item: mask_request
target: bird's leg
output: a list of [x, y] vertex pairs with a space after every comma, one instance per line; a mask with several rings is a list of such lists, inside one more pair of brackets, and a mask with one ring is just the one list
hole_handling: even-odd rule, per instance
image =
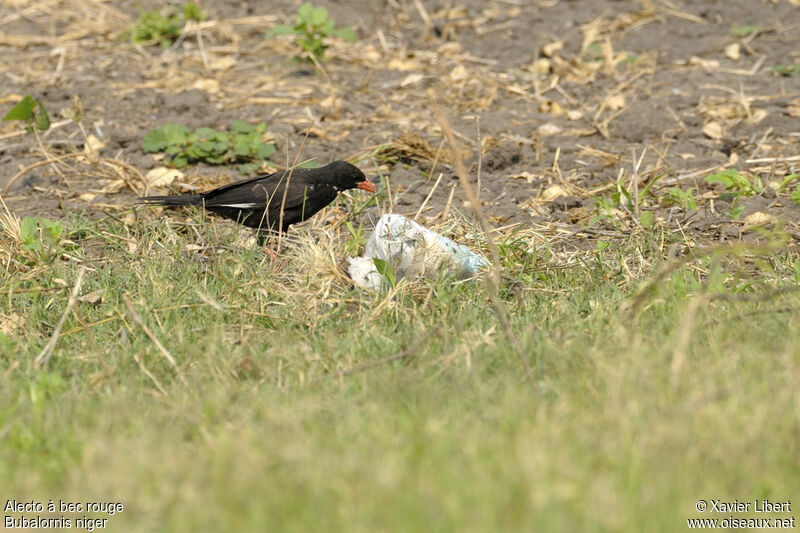
[[262, 247], [266, 255], [270, 257], [273, 261], [277, 259], [276, 253], [270, 248], [269, 243], [270, 237], [272, 232], [268, 230], [257, 230], [257, 240], [258, 244]]

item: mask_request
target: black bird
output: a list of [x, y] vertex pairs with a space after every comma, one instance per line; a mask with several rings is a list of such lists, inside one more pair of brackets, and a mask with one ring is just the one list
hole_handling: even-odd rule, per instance
[[360, 169], [345, 161], [335, 161], [320, 168], [286, 170], [237, 182], [197, 195], [159, 196], [140, 197], [140, 203], [162, 206], [182, 206], [191, 205], [202, 206], [207, 210], [259, 230], [259, 241], [264, 242], [270, 233], [278, 230], [285, 232], [289, 225], [306, 220], [331, 203], [340, 191], [359, 188], [375, 193], [375, 186]]

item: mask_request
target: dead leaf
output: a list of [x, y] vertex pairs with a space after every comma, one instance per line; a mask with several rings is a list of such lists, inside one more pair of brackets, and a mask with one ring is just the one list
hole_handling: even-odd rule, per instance
[[767, 224], [771, 222], [774, 217], [767, 213], [761, 211], [757, 211], [745, 217], [743, 220], [746, 226], [757, 226]]
[[78, 301], [89, 304], [94, 305], [101, 303], [102, 299], [103, 289], [97, 289], [79, 297]]
[[760, 123], [763, 119], [767, 117], [768, 113], [765, 109], [757, 109], [752, 111], [751, 115], [748, 119], [747, 122], [751, 124], [755, 124]]
[[178, 178], [183, 178], [184, 174], [180, 170], [164, 167], [156, 167], [147, 172], [145, 179], [150, 187], [159, 187], [168, 185]]
[[711, 70], [718, 69], [721, 63], [717, 60], [711, 59], [706, 59], [700, 58], [696, 56], [692, 56], [689, 61], [689, 65], [699, 66], [706, 70]]
[[417, 60], [413, 59], [403, 58], [404, 59], [397, 58], [393, 58], [387, 63], [387, 68], [391, 70], [406, 71], [421, 70], [421, 65]]
[[559, 116], [566, 114], [563, 108], [558, 102], [551, 100], [547, 99], [543, 99], [540, 103], [538, 108], [541, 113], [547, 113]]
[[115, 179], [117, 180], [112, 180], [107, 183], [99, 190], [93, 190], [90, 192], [95, 192], [101, 194], [111, 194], [119, 192], [125, 185], [125, 182], [121, 179]]
[[218, 81], [214, 79], [199, 79], [192, 84], [191, 89], [197, 89], [213, 94], [217, 93], [220, 89], [220, 85]]
[[562, 132], [564, 130], [559, 126], [551, 123], [547, 123], [538, 127], [537, 131], [540, 136], [549, 136], [556, 135]]
[[533, 63], [529, 68], [530, 71], [538, 75], [545, 75], [549, 73], [551, 69], [551, 60], [544, 58], [540, 58]]
[[423, 79], [424, 75], [421, 73], [410, 73], [401, 81], [400, 86], [404, 88], [419, 82]]
[[592, 211], [585, 207], [582, 206], [569, 209], [567, 213], [569, 218], [570, 223], [576, 224], [577, 223], [582, 223], [588, 221], [592, 218]]
[[791, 117], [800, 117], [800, 105], [794, 106], [791, 105], [787, 107], [787, 114]]
[[579, 110], [568, 110], [566, 113], [567, 118], [572, 121], [581, 119], [583, 116], [583, 112]]
[[725, 46], [724, 51], [725, 56], [734, 61], [738, 61], [740, 59], [741, 51], [741, 45], [737, 42], [735, 42]]
[[559, 185], [555, 184], [544, 190], [542, 194], [542, 199], [545, 201], [550, 202], [560, 197], [567, 196], [568, 194], [566, 190]]
[[89, 154], [93, 152], [96, 152], [105, 147], [106, 143], [105, 141], [102, 141], [93, 134], [89, 134], [84, 145], [84, 153]]
[[703, 133], [707, 136], [712, 139], [718, 140], [723, 137], [723, 133], [722, 126], [718, 123], [720, 122], [712, 121], [704, 125], [702, 129]]
[[542, 49], [542, 54], [547, 57], [551, 57], [563, 48], [564, 44], [563, 41], [554, 41], [543, 46]]
[[617, 93], [606, 97], [603, 102], [603, 108], [614, 111], [618, 110], [624, 107], [626, 103], [624, 95]]
[[469, 77], [469, 73], [463, 65], [457, 65], [449, 74], [451, 81], [456, 82], [465, 80]]
[[456, 55], [462, 51], [462, 47], [460, 43], [455, 41], [451, 41], [443, 44], [437, 49], [437, 54], [442, 55]]
[[701, 113], [705, 116], [713, 118], [732, 119], [743, 118], [747, 116], [747, 112], [740, 104], [731, 102], [720, 103], [715, 105], [711, 104], [707, 105], [702, 108]]
[[208, 66], [211, 70], [227, 70], [236, 65], [236, 58], [232, 56], [222, 56], [210, 62]]
[[227, 70], [237, 64], [236, 59], [232, 56], [224, 56], [214, 60], [210, 62], [209, 67], [212, 70]]
[[0, 104], [14, 103], [15, 104], [24, 97], [23, 95], [13, 92], [9, 92], [0, 96]]
[[511, 179], [525, 179], [527, 183], [531, 183], [538, 177], [532, 173], [525, 171], [523, 171], [516, 174], [507, 176]]

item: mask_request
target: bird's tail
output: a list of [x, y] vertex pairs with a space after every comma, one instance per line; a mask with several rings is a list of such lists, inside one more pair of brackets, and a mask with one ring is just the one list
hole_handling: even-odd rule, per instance
[[203, 195], [178, 195], [176, 196], [154, 196], [140, 197], [137, 202], [141, 204], [167, 206], [201, 205], [203, 201]]

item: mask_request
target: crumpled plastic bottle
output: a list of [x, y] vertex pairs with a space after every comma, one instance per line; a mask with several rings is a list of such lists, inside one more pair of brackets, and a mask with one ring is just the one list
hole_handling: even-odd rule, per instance
[[423, 278], [437, 278], [441, 275], [464, 279], [476, 275], [480, 269], [488, 266], [488, 261], [465, 246], [459, 244], [401, 215], [388, 214], [381, 217], [366, 244], [364, 256], [356, 258], [348, 258], [349, 263], [348, 271], [356, 286], [368, 289], [380, 289], [385, 282], [375, 263], [376, 258], [387, 263], [396, 281], [402, 278], [418, 279]]

